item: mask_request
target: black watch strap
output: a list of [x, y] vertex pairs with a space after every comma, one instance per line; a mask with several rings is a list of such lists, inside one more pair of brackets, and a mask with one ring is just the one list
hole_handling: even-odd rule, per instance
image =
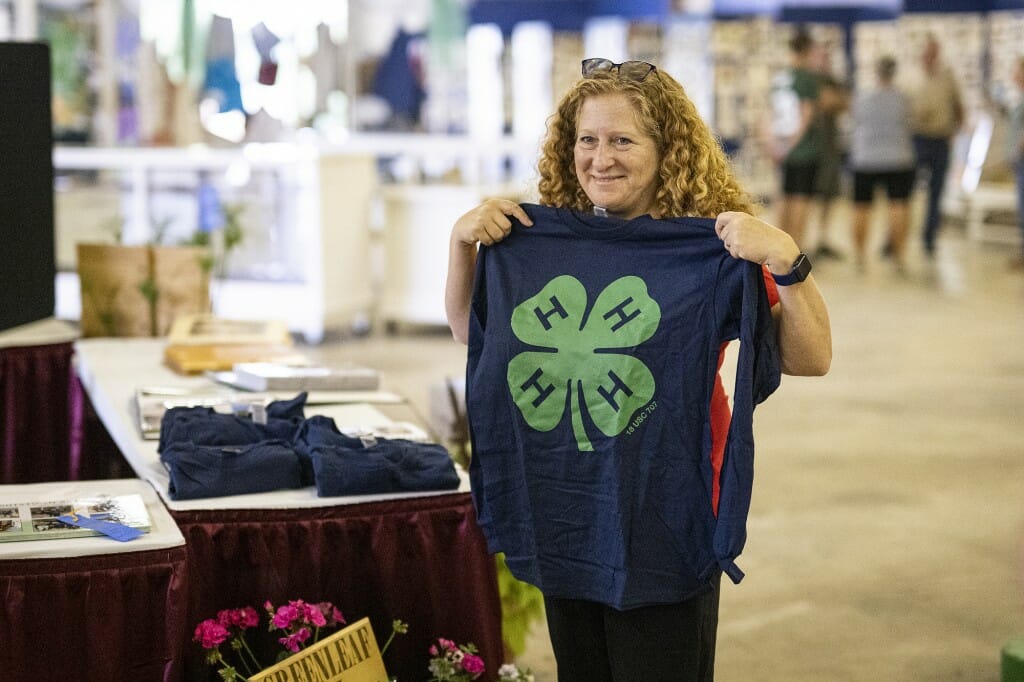
[[784, 275], [773, 275], [774, 282], [780, 286], [787, 286], [804, 281], [811, 271], [812, 267], [810, 259], [804, 253], [800, 253], [795, 261], [789, 273]]

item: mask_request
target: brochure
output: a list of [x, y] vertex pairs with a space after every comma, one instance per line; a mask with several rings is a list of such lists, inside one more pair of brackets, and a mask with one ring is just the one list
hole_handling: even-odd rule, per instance
[[151, 530], [151, 522], [143, 497], [138, 493], [109, 496], [101, 495], [62, 500], [0, 504], [0, 542], [54, 539], [63, 538], [98, 536], [99, 532], [66, 524], [56, 518], [65, 515], [87, 516], [93, 519], [117, 523], [146, 531]]

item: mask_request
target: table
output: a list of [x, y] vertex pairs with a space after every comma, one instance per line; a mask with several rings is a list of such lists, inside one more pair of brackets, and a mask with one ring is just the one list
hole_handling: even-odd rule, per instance
[[78, 335], [76, 329], [64, 322], [52, 318], [20, 326], [0, 333], [0, 484], [20, 484], [54, 481], [130, 477], [131, 471], [103, 428], [79, 382], [73, 366], [73, 341]]
[[0, 498], [5, 502], [64, 499], [81, 495], [139, 493], [145, 498], [152, 522], [151, 532], [127, 544], [100, 537], [0, 543], [0, 593], [5, 597], [0, 616], [0, 668], [4, 679], [36, 681], [86, 679], [181, 680], [187, 627], [187, 557], [183, 536], [151, 487], [138, 479], [0, 486]]
[[[153, 483], [185, 538], [188, 558], [188, 627], [225, 609], [298, 599], [333, 602], [352, 621], [367, 615], [383, 643], [395, 618], [409, 622], [409, 634], [398, 636], [384, 659], [390, 673], [405, 681], [427, 678], [428, 646], [438, 637], [477, 644], [491, 674], [502, 663], [501, 614], [494, 562], [478, 527], [466, 480], [456, 493], [403, 494], [355, 497], [317, 498], [313, 488], [200, 500], [176, 501], [167, 498], [167, 475], [159, 462], [155, 442], [141, 439], [130, 407], [135, 387], [157, 385], [195, 388], [208, 379], [180, 376], [161, 366], [162, 341], [150, 339], [84, 339], [75, 343], [80, 378], [105, 426], [139, 476]], [[185, 680], [213, 679], [196, 644], [187, 645], [184, 660]], [[339, 420], [375, 415], [369, 406], [337, 406], [314, 408]]]
[[0, 483], [6, 484], [61, 480], [77, 477], [77, 463], [70, 455], [70, 448], [73, 410], [76, 403], [73, 387], [77, 387], [72, 366], [72, 340], [75, 334], [54, 320], [43, 324], [33, 323], [0, 333]]

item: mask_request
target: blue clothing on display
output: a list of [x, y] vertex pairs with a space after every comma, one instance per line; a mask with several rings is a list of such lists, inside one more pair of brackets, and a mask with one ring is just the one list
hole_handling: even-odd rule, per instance
[[203, 445], [227, 445], [250, 444], [258, 442], [266, 438], [263, 429], [249, 418], [241, 415], [217, 413], [212, 407], [173, 407], [166, 411], [162, 419], [157, 451], [162, 454], [172, 443], [191, 442]]
[[364, 439], [345, 435], [339, 431], [333, 419], [322, 416], [313, 416], [306, 420], [295, 434], [293, 444], [297, 453], [312, 470], [318, 496], [357, 495], [415, 491], [448, 490], [458, 488], [460, 482], [449, 452], [442, 445], [421, 443], [400, 439]]
[[366, 447], [360, 440], [357, 448], [335, 445], [316, 445], [310, 449], [318, 497], [421, 491], [455, 490], [460, 483], [455, 467], [447, 450], [442, 445], [421, 443], [400, 439], [382, 439]]
[[304, 421], [296, 431], [292, 441], [293, 446], [302, 463], [304, 485], [313, 485], [316, 480], [312, 457], [312, 448], [319, 446], [332, 446], [352, 448], [361, 447], [362, 443], [358, 438], [346, 436], [339, 431], [333, 419], [322, 415], [314, 415]]
[[300, 461], [294, 450], [286, 442], [271, 440], [245, 445], [205, 446], [186, 441], [171, 443], [159, 456], [170, 476], [169, 493], [172, 500], [185, 500], [264, 492], [302, 487]]
[[421, 108], [426, 96], [421, 77], [415, 66], [413, 44], [423, 38], [399, 28], [388, 52], [379, 62], [372, 84], [372, 92], [382, 98], [389, 104], [393, 115], [413, 123], [419, 121]]
[[[715, 233], [713, 219], [693, 218], [616, 220], [560, 209], [523, 204], [534, 226], [515, 225], [510, 235], [496, 245], [480, 248], [470, 317], [466, 399], [473, 450], [470, 475], [478, 519], [493, 552], [503, 552], [514, 576], [539, 587], [546, 596], [597, 601], [619, 609], [682, 601], [706, 589], [720, 569], [738, 583], [743, 574], [734, 562], [744, 546], [753, 475], [752, 410], [778, 387], [780, 376], [778, 349], [761, 266], [730, 257]], [[710, 406], [722, 343], [740, 338], [732, 417], [721, 474], [717, 517], [713, 505]]]
[[205, 75], [202, 90], [204, 95], [217, 98], [220, 113], [236, 110], [243, 111], [240, 83], [238, 79], [235, 64], [235, 52], [233, 23], [231, 19], [220, 15], [213, 15], [207, 37]]
[[157, 452], [162, 453], [170, 444], [185, 442], [211, 446], [253, 444], [261, 441], [274, 439], [291, 441], [304, 420], [304, 408], [308, 393], [302, 392], [292, 399], [273, 401], [266, 406], [267, 424], [259, 424], [246, 416], [219, 413], [209, 407], [176, 407], [168, 409], [162, 418]]
[[448, 451], [443, 446], [398, 439], [359, 438], [342, 434], [332, 418], [318, 414], [306, 419], [303, 413], [307, 395], [304, 391], [291, 400], [271, 402], [267, 407], [267, 424], [260, 424], [243, 415], [221, 414], [208, 407], [178, 407], [169, 409], [163, 417], [158, 451], [170, 477], [169, 493], [172, 499], [189, 499], [261, 492], [316, 485], [318, 497], [419, 491], [450, 490], [458, 488], [460, 481]]

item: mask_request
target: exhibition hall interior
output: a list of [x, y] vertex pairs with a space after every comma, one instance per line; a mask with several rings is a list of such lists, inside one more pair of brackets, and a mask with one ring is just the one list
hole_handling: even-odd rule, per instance
[[[607, 559], [608, 609], [625, 612], [611, 585], [684, 553], [680, 546], [652, 544], [635, 521], [681, 460], [668, 451], [694, 421], [692, 487], [674, 489], [655, 513], [685, 513], [705, 494], [711, 530], [686, 517], [681, 533], [714, 538], [714, 566], [685, 569], [721, 577], [707, 678], [727, 682], [1024, 681], [1024, 0], [904, 0], [0, 0], [0, 596], [0, 680], [349, 680], [543, 682], [580, 678], [548, 620], [560, 572], [592, 562], [564, 546], [623, 547], [629, 560]], [[588, 211], [556, 201], [581, 174], [582, 132], [567, 163], [551, 151], [564, 95], [595, 74], [580, 66], [587, 59], [602, 80], [677, 80], [745, 196], [753, 222], [802, 253], [787, 281], [766, 257], [754, 259], [755, 299], [773, 307], [766, 340], [748, 334], [748, 307], [695, 366], [665, 370], [635, 395], [617, 374], [682, 363], [705, 330], [590, 342], [600, 300], [621, 281], [584, 293], [574, 334], [589, 355], [569, 370], [575, 349], [542, 343], [553, 312], [568, 316], [553, 288], [517, 296], [549, 261], [602, 287], [603, 252], [648, 288], [619, 305], [642, 306], [678, 276], [628, 238], [609, 246], [620, 219], [579, 188]], [[483, 205], [552, 205], [609, 234], [579, 232], [558, 254], [502, 260], [489, 245], [464, 284], [466, 320], [459, 317], [456, 222]], [[786, 315], [811, 285], [820, 291], [832, 351], [826, 369], [805, 377], [779, 348], [806, 330]], [[750, 485], [726, 559], [721, 553], [719, 503], [733, 505], [737, 478]], [[722, 387], [736, 418], [727, 438], [717, 432], [712, 385]], [[575, 484], [599, 470], [609, 494], [574, 505]], [[710, 326], [719, 278], [686, 295], [711, 301], [689, 323]], [[621, 651], [650, 651], [647, 631], [607, 635]], [[744, 412], [751, 377], [774, 373], [775, 382]], [[695, 592], [666, 589], [642, 608], [689, 602]], [[643, 673], [617, 662], [615, 682], [660, 682]], [[707, 230], [725, 270], [744, 260]], [[698, 179], [709, 166], [701, 159], [663, 165]], [[553, 538], [549, 529], [589, 508], [595, 516]], [[493, 330], [504, 305], [516, 305], [507, 336]], [[596, 156], [629, 169], [619, 132], [615, 151]], [[594, 402], [599, 392], [618, 413], [611, 426]], [[613, 378], [613, 392], [585, 387], [592, 376]], [[551, 390], [561, 399], [557, 414], [538, 407]], [[703, 391], [663, 389], [669, 375]], [[719, 217], [695, 212], [636, 221]], [[620, 491], [650, 476], [636, 500]], [[585, 468], [562, 467], [567, 446]], [[814, 137], [813, 161], [795, 156]], [[753, 437], [733, 445], [742, 420]]]

